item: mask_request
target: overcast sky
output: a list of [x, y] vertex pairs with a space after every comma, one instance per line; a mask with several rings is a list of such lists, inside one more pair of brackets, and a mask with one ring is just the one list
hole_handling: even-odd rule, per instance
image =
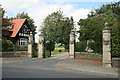
[[[3, 7], [7, 12], [6, 16], [11, 17], [13, 17], [17, 14], [15, 13], [21, 12], [19, 13], [24, 12], [28, 13], [30, 17], [34, 19], [35, 23], [35, 24], [37, 27], [37, 33], [35, 37], [37, 43], [38, 41], [38, 37], [39, 33], [38, 31], [40, 28], [40, 26], [47, 15], [60, 9], [61, 9], [62, 12], [63, 10], [63, 14], [67, 17], [73, 16], [75, 22], [78, 22], [81, 18], [83, 19], [87, 17], [87, 15], [90, 11], [90, 10], [99, 8], [100, 7], [104, 4], [111, 3], [111, 2], [120, 1], [118, 0], [0, 0], [0, 4], [2, 5], [2, 9]], [[76, 27], [78, 27], [77, 24]]]

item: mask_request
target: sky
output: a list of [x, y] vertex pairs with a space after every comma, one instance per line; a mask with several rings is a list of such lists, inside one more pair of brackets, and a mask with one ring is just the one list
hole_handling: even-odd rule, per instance
[[24, 12], [29, 14], [28, 15], [35, 21], [35, 26], [37, 26], [37, 31], [36, 29], [37, 34], [35, 36], [35, 42], [38, 42], [39, 41], [39, 37], [37, 36], [41, 33], [39, 31], [43, 21], [46, 17], [48, 15], [59, 10], [61, 10], [63, 13], [65, 17], [69, 17], [73, 16], [73, 18], [76, 23], [75, 27], [78, 29], [79, 29], [79, 25], [78, 27], [77, 22], [80, 20], [78, 19], [83, 19], [87, 18], [87, 15], [91, 10], [99, 8], [104, 4], [109, 4], [107, 3], [116, 2], [120, 0], [0, 0], [0, 4], [3, 9], [7, 11], [6, 16], [8, 16], [8, 18], [16, 16], [17, 12], [18, 13]]

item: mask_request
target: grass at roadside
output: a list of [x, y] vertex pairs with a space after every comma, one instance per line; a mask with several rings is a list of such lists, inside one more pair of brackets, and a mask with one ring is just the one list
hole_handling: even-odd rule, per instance
[[59, 54], [65, 50], [63, 46], [58, 47], [60, 46], [55, 46], [55, 50], [51, 52], [52, 55], [57, 54]]
[[61, 53], [57, 50], [55, 50], [51, 52], [52, 55]]

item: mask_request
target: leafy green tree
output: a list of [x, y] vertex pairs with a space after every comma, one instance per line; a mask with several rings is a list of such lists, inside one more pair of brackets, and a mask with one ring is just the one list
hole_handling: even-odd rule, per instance
[[111, 42], [112, 46], [111, 47], [112, 51], [110, 52], [112, 52], [112, 56], [114, 57], [119, 56], [120, 58], [120, 48], [119, 50], [120, 46], [119, 42], [120, 44], [120, 39], [119, 34], [120, 36], [120, 30], [119, 32], [120, 28], [120, 25], [119, 27], [120, 23], [120, 12], [119, 14], [120, 10], [120, 1], [118, 2], [117, 2], [105, 5], [103, 9], [105, 11], [104, 14], [106, 16], [105, 19], [109, 24], [109, 26], [111, 29], [111, 38], [112, 44]]
[[5, 9], [4, 11], [3, 8], [2, 9], [0, 4], [0, 14], [1, 18], [3, 18], [5, 13]]
[[12, 25], [13, 24], [9, 21], [11, 20], [6, 17], [5, 19], [4, 16], [6, 12], [3, 8], [0, 7], [0, 12], [2, 23], [2, 27], [4, 27], [4, 30], [8, 30], [8, 28], [7, 27]]
[[86, 43], [83, 41], [79, 41], [81, 42], [76, 42], [75, 47], [75, 51], [78, 52], [84, 52], [86, 47]]
[[0, 38], [2, 38], [2, 40], [0, 40], [0, 43], [2, 47], [2, 50], [0, 50], [1, 51], [13, 51], [13, 42], [11, 40], [7, 40], [7, 37], [4, 36], [4, 35], [8, 34], [7, 36], [9, 35], [9, 32], [7, 31], [11, 28], [7, 27], [12, 25], [13, 24], [9, 21], [11, 20], [6, 17], [6, 19], [4, 16], [6, 12], [3, 8], [0, 8], [0, 15], [2, 15], [1, 18], [2, 23], [1, 28], [2, 26], [2, 33], [1, 31], [2, 35]]
[[48, 54], [50, 55], [48, 55], [50, 58], [51, 54], [51, 50], [52, 52], [55, 48], [55, 43], [51, 41], [46, 41], [45, 44], [45, 50], [49, 52]]
[[[85, 19], [87, 20], [81, 19], [78, 24], [81, 26], [80, 30], [78, 31], [80, 34], [79, 38], [77, 38], [81, 41], [85, 41], [87, 44], [88, 39], [90, 41], [90, 45], [87, 45], [94, 50], [96, 52], [101, 52], [102, 48], [102, 43], [101, 45], [102, 41], [102, 29], [104, 26], [104, 22], [103, 17], [99, 16], [100, 17], [96, 17]], [[91, 46], [92, 44], [91, 40], [92, 41], [96, 42], [94, 44], [94, 46]], [[96, 46], [98, 47], [93, 47]]]
[[80, 34], [79, 39], [81, 42], [82, 40], [85, 41], [89, 40], [94, 42], [90, 42], [90, 45], [89, 46], [93, 49], [94, 49], [95, 52], [101, 52], [102, 54], [102, 30], [104, 27], [104, 23], [107, 22], [109, 23], [109, 27], [111, 28], [111, 36], [112, 44], [111, 42], [112, 46], [112, 56], [120, 56], [120, 49], [119, 51], [120, 45], [119, 46], [120, 40], [120, 36], [119, 38], [120, 32], [120, 25], [119, 27], [120, 23], [120, 1], [118, 2], [117, 2], [109, 4], [104, 5], [101, 7], [97, 9], [96, 8], [94, 13], [93, 11], [89, 14], [87, 19], [80, 19], [80, 22], [79, 20], [78, 25], [80, 25], [81, 26], [79, 31], [78, 31]]
[[64, 45], [65, 48], [68, 49], [69, 39], [69, 35], [72, 28], [73, 30], [73, 18], [71, 17], [72, 18], [64, 17], [62, 12], [60, 10], [56, 12], [54, 12], [46, 17], [43, 23], [42, 27], [41, 31], [42, 30], [46, 40], [49, 41], [53, 42], [55, 44], [59, 44]]
[[2, 39], [2, 49], [3, 53], [5, 51], [13, 51], [13, 42], [9, 40], [5, 39]]

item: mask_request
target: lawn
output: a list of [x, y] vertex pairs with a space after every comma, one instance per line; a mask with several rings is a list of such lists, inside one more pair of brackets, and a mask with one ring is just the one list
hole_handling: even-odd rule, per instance
[[60, 54], [60, 53], [65, 51], [64, 47], [62, 46], [60, 46], [56, 45], [55, 48], [55, 50], [51, 52], [52, 55], [56, 54]]
[[[51, 52], [51, 55], [57, 54], [61, 54], [60, 53], [65, 51], [64, 47], [62, 46], [55, 45], [55, 50]], [[38, 55], [38, 51], [35, 51], [34, 55], [32, 56], [37, 57]], [[46, 51], [45, 54], [46, 56], [50, 55], [49, 51]]]

